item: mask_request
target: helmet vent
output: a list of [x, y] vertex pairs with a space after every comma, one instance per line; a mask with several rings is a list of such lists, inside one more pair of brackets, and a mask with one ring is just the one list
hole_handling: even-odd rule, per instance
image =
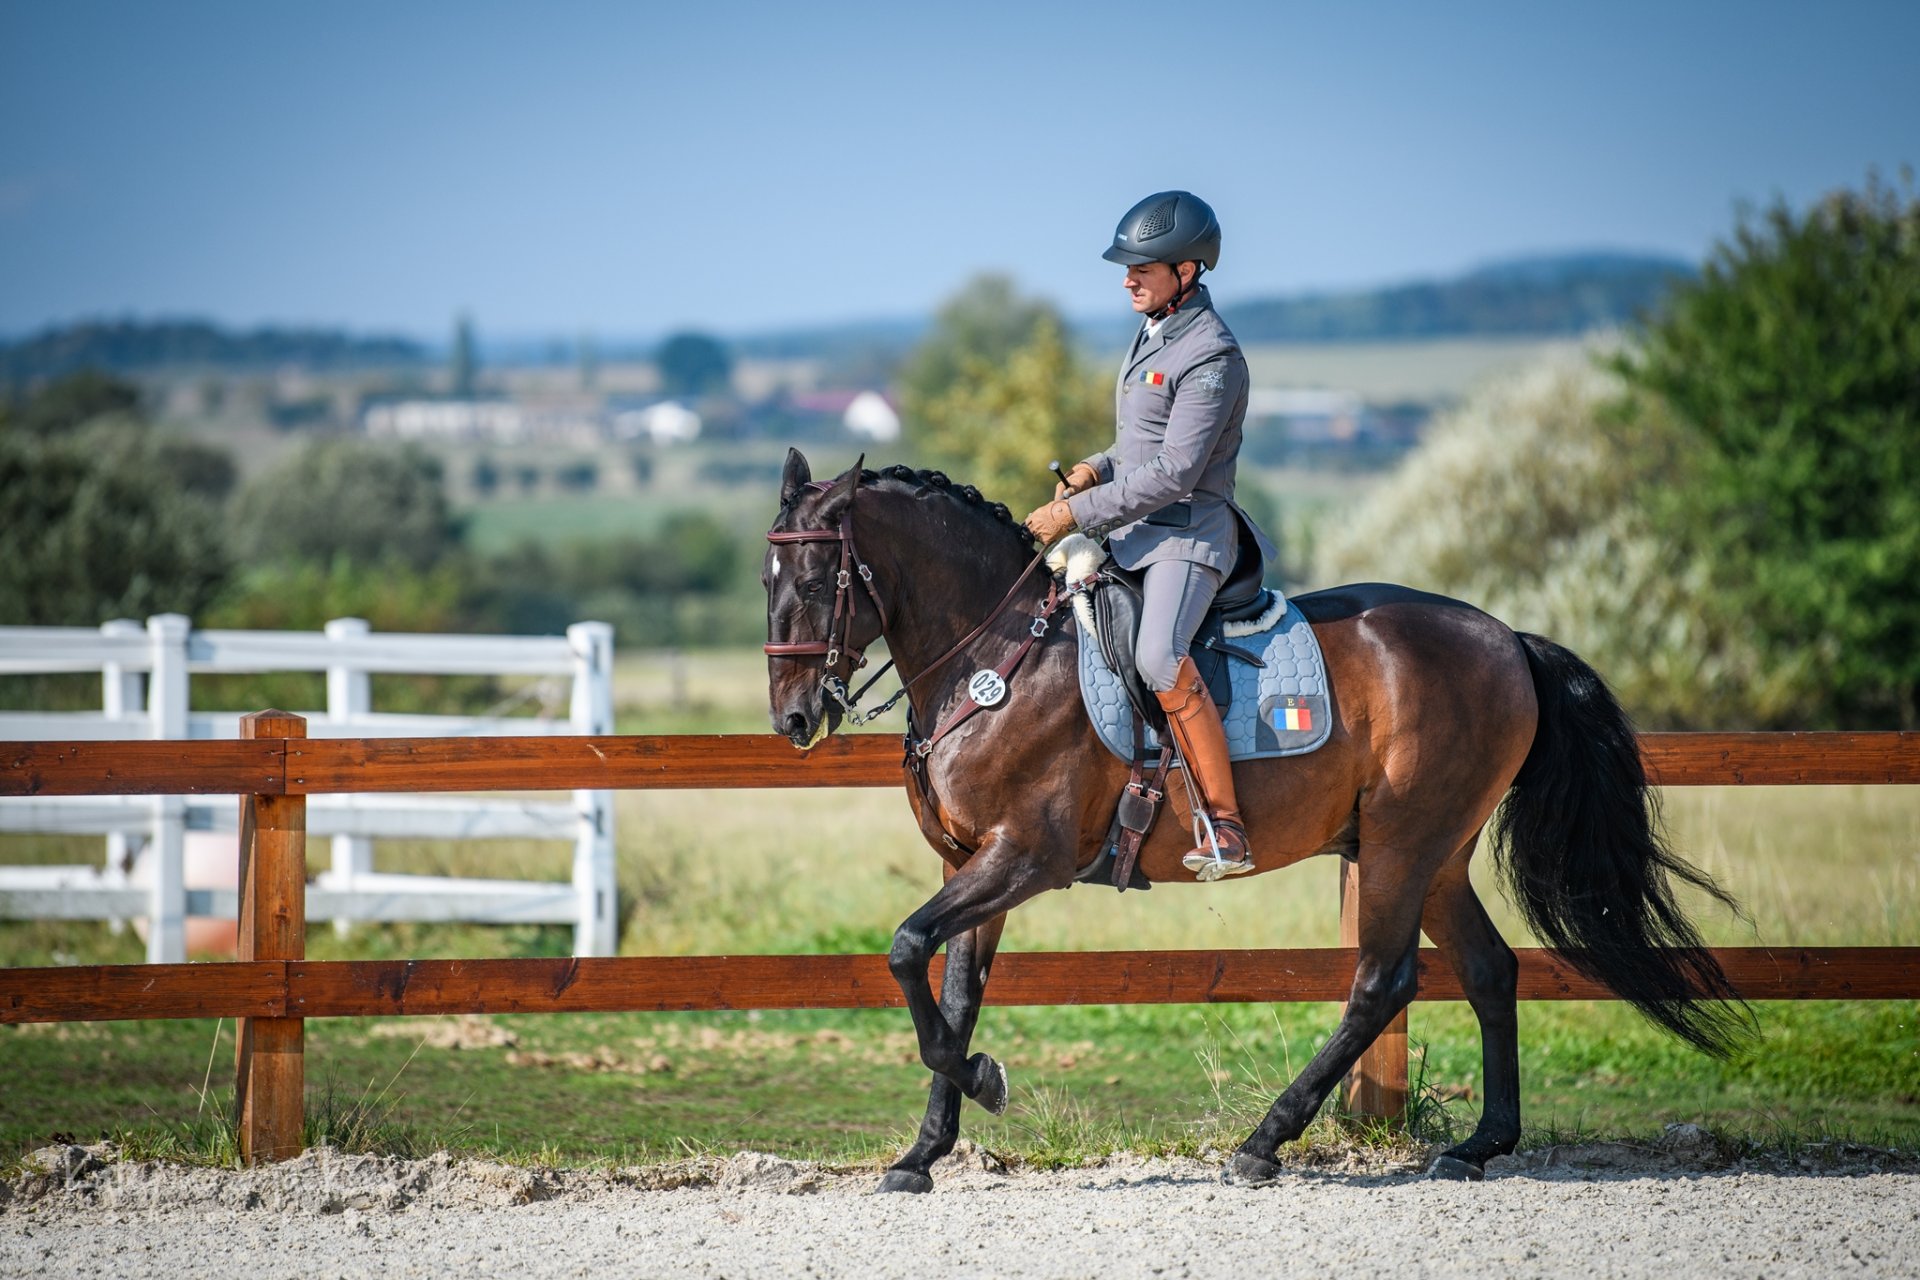
[[1175, 212], [1177, 208], [1177, 198], [1171, 196], [1157, 204], [1146, 214], [1135, 235], [1136, 241], [1143, 241], [1152, 239], [1162, 235], [1173, 229], [1175, 222]]

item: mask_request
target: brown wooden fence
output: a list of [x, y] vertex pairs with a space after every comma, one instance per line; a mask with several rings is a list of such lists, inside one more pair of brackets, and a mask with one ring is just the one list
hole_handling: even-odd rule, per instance
[[[242, 1148], [248, 1159], [281, 1159], [300, 1150], [304, 1020], [312, 1017], [487, 1013], [897, 1007], [902, 1001], [881, 956], [713, 956], [598, 959], [309, 962], [304, 959], [305, 796], [331, 792], [899, 786], [898, 740], [871, 735], [831, 739], [803, 756], [779, 738], [738, 736], [308, 740], [300, 717], [264, 711], [246, 718], [237, 741], [0, 743], [0, 795], [236, 794], [241, 807], [240, 959], [231, 963], [0, 969], [0, 1022], [234, 1016], [241, 1028], [236, 1065]], [[1009, 953], [999, 958], [986, 999], [994, 1005], [1339, 1001], [1350, 985], [1355, 955], [1343, 948], [1093, 953]], [[1920, 784], [1920, 733], [1645, 734], [1641, 750], [1658, 785]], [[1758, 999], [1920, 999], [1920, 948], [1730, 948], [1715, 952], [1743, 996]], [[1405, 1108], [1407, 1063], [1404, 1014], [1370, 1051], [1349, 1083], [1349, 1103], [1366, 1114], [1394, 1116]], [[1522, 950], [1521, 999], [1607, 999], [1609, 995], [1546, 950]], [[1453, 973], [1422, 956], [1420, 999], [1461, 999]], [[1343, 942], [1352, 943], [1351, 921], [1343, 911]]]

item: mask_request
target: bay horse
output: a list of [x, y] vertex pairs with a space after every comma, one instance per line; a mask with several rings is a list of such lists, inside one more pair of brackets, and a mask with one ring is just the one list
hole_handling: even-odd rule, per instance
[[[1334, 1086], [1416, 992], [1416, 947], [1422, 929], [1456, 972], [1483, 1034], [1484, 1106], [1473, 1134], [1434, 1159], [1429, 1176], [1478, 1180], [1488, 1159], [1514, 1150], [1520, 1130], [1515, 958], [1469, 884], [1468, 861], [1491, 820], [1497, 861], [1525, 918], [1542, 940], [1665, 1029], [1707, 1052], [1726, 1055], [1748, 1025], [1744, 1007], [1672, 894], [1676, 878], [1735, 906], [1726, 892], [1667, 848], [1629, 722], [1596, 672], [1563, 646], [1510, 628], [1468, 604], [1404, 587], [1363, 583], [1297, 597], [1324, 653], [1332, 691], [1332, 736], [1311, 755], [1236, 763], [1234, 776], [1261, 874], [1327, 853], [1358, 864], [1358, 958], [1348, 1002], [1337, 1028], [1224, 1165], [1224, 1181], [1256, 1185], [1278, 1176], [1277, 1146], [1300, 1136]], [[770, 715], [774, 728], [804, 750], [835, 730], [852, 702], [846, 688], [868, 647], [884, 637], [910, 698], [907, 794], [931, 846], [945, 861], [943, 887], [897, 928], [889, 955], [933, 1082], [918, 1137], [883, 1176], [880, 1191], [929, 1191], [931, 1165], [954, 1147], [964, 1097], [999, 1115], [1009, 1102], [1005, 1070], [970, 1043], [1007, 912], [1044, 891], [1066, 887], [1099, 854], [1129, 768], [1099, 742], [1077, 688], [1075, 620], [1036, 561], [1032, 539], [1002, 506], [934, 471], [852, 469], [816, 483], [804, 455], [789, 450], [762, 575], [767, 594]], [[1180, 859], [1192, 841], [1179, 821], [1161, 820], [1139, 853], [1149, 883], [1194, 883]], [[989, 708], [968, 714], [970, 676], [1003, 667], [1006, 687]], [[941, 993], [930, 989], [929, 960], [944, 943], [948, 956]]]

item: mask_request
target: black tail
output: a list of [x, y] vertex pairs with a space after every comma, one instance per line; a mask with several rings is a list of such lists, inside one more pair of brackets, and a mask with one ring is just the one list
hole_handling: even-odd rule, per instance
[[1674, 899], [1671, 878], [1695, 885], [1738, 912], [1734, 898], [1667, 847], [1655, 794], [1648, 788], [1632, 725], [1598, 674], [1571, 651], [1536, 635], [1520, 633], [1540, 704], [1536, 740], [1492, 829], [1497, 864], [1508, 879], [1522, 913], [1540, 939], [1657, 1024], [1711, 1055], [1726, 1057], [1752, 1030], [1751, 1014]]

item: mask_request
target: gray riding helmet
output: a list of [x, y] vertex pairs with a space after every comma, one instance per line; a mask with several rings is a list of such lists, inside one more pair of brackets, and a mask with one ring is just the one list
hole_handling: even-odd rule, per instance
[[1209, 270], [1216, 268], [1220, 253], [1221, 231], [1217, 217], [1207, 203], [1186, 191], [1157, 192], [1136, 203], [1120, 220], [1111, 246], [1101, 255], [1108, 261], [1133, 266], [1156, 262], [1172, 264], [1196, 260]]

